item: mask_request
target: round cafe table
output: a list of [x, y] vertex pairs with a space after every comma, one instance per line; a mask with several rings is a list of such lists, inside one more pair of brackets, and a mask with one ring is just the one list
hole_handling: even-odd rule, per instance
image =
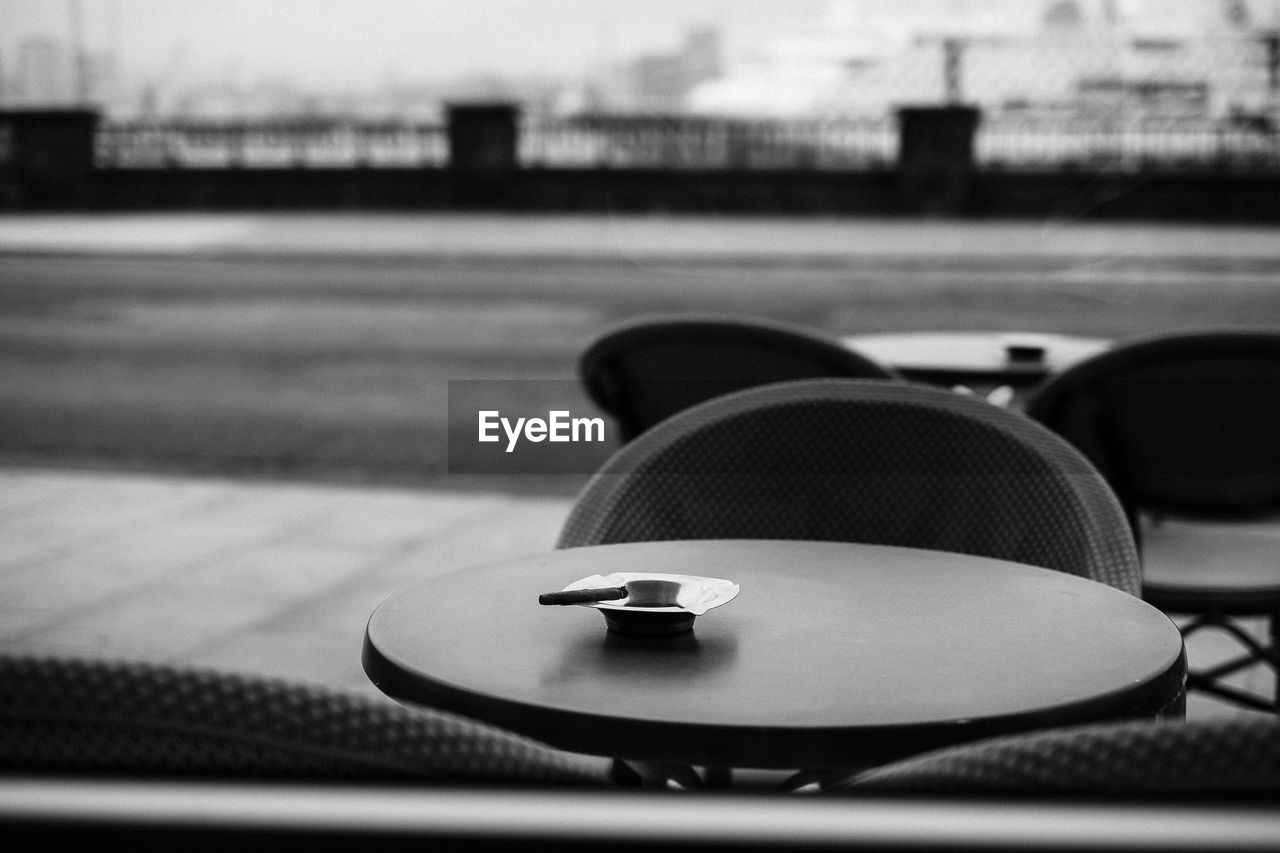
[[[560, 748], [639, 762], [713, 767], [817, 770], [863, 766], [982, 736], [1079, 722], [1180, 714], [1186, 669], [1182, 637], [1170, 619], [1140, 599], [1097, 582], [1049, 570], [987, 558], [908, 548], [802, 541], [702, 540], [619, 544], [558, 550], [439, 576], [384, 600], [368, 621], [363, 652], [364, 670], [382, 691], [400, 700], [431, 705], [507, 727]], [[608, 632], [602, 614], [589, 606], [540, 606], [538, 596], [585, 577], [615, 572], [664, 572], [725, 578], [741, 585], [736, 598], [697, 617], [691, 632], [669, 637], [639, 637]]]

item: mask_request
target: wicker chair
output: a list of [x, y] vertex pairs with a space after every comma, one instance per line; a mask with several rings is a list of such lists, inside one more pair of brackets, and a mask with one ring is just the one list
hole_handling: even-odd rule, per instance
[[1191, 721], [1128, 721], [1040, 731], [985, 740], [926, 753], [863, 772], [826, 786], [829, 791], [1016, 795], [1149, 796], [1275, 795], [1280, 792], [1280, 720], [1261, 715]]
[[636, 317], [603, 331], [581, 354], [578, 364], [579, 377], [591, 400], [617, 423], [621, 443], [631, 440], [654, 424], [690, 406], [719, 395], [760, 385], [795, 379], [826, 377], [894, 379], [897, 374], [830, 338], [806, 327], [759, 318], [712, 314], [658, 315]]
[[123, 775], [312, 780], [427, 781], [455, 784], [488, 782], [511, 785], [609, 786], [610, 762], [562, 752], [486, 724], [434, 710], [404, 707], [357, 694], [248, 675], [130, 661], [103, 661], [72, 658], [0, 656], [0, 771]]
[[[1241, 522], [1219, 540], [1229, 547], [1232, 535], [1249, 534], [1248, 522], [1280, 516], [1280, 330], [1202, 330], [1172, 333], [1125, 342], [1066, 371], [1037, 390], [1027, 402], [1027, 414], [1067, 439], [1087, 456], [1104, 475], [1124, 507], [1143, 556], [1143, 529], [1159, 534], [1161, 521], [1186, 520]], [[1245, 653], [1211, 668], [1192, 671], [1188, 686], [1250, 708], [1280, 712], [1280, 683], [1274, 697], [1262, 697], [1221, 681], [1228, 675], [1262, 662], [1280, 673], [1280, 563], [1271, 551], [1259, 559], [1230, 559], [1205, 552], [1199, 564], [1182, 545], [1177, 561], [1143, 559], [1144, 598], [1164, 611], [1192, 617], [1183, 626], [1184, 636], [1211, 627], [1236, 637]], [[1238, 624], [1239, 616], [1269, 619], [1269, 643], [1261, 642]]]
[[979, 400], [936, 388], [870, 380], [828, 379], [781, 383], [716, 398], [672, 417], [617, 451], [582, 489], [556, 542], [562, 548], [630, 541], [720, 538], [809, 539], [920, 547], [1004, 559], [1081, 575], [1139, 595], [1140, 579], [1134, 543], [1120, 505], [1092, 465], [1069, 444], [1029, 419]]

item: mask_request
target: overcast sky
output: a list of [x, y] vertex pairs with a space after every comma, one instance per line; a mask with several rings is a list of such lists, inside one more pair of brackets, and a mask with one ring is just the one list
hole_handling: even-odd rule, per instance
[[[571, 76], [648, 51], [674, 50], [689, 27], [710, 24], [720, 29], [725, 57], [731, 63], [764, 43], [822, 19], [829, 6], [845, 3], [859, 20], [868, 11], [933, 10], [1033, 19], [1049, 0], [0, 0], [0, 68], [12, 74], [15, 45], [23, 39], [41, 33], [66, 40], [76, 17], [82, 22], [84, 44], [96, 51], [117, 43], [127, 80], [183, 79], [288, 80], [312, 87], [361, 89], [387, 82], [440, 80], [477, 73]], [[1211, 12], [1226, 0], [1079, 0], [1086, 8], [1109, 2], [1151, 23], [1180, 17], [1173, 10]], [[1280, 0], [1245, 0], [1251, 7], [1280, 21]]]
[[[282, 77], [317, 85], [349, 84], [354, 87], [379, 83], [393, 77], [404, 80], [438, 79], [478, 72], [575, 75], [604, 61], [627, 58], [644, 51], [673, 49], [690, 25], [713, 24], [721, 29], [727, 54], [739, 53], [789, 28], [820, 18], [828, 0], [78, 0], [85, 43], [94, 50], [118, 40], [126, 75], [230, 76], [251, 79]], [[8, 67], [17, 41], [37, 33], [67, 38], [77, 0], [0, 0], [0, 45]]]

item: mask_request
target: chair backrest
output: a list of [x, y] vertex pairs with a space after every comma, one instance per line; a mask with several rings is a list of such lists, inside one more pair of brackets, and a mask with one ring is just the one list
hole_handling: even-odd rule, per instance
[[276, 679], [213, 670], [181, 668], [136, 661], [105, 661], [58, 657], [0, 656], [0, 770], [9, 771], [156, 776], [376, 780], [431, 780], [454, 783], [487, 782], [600, 786], [608, 784], [609, 761], [564, 753], [498, 728], [441, 711], [412, 708], [354, 693]]
[[1280, 794], [1280, 719], [1259, 715], [1186, 721], [1160, 720], [1095, 724], [1006, 736], [938, 750], [865, 771], [832, 785], [828, 790], [936, 793], [1131, 795], [1183, 794], [1198, 795]]
[[617, 422], [621, 442], [629, 441], [654, 424], [690, 406], [719, 395], [760, 385], [802, 378], [833, 377], [895, 379], [893, 371], [842, 345], [838, 340], [802, 326], [754, 317], [708, 314], [661, 314], [636, 317], [603, 331], [581, 354], [578, 364], [579, 377], [592, 401]]
[[1037, 390], [1027, 402], [1026, 413], [1080, 448], [1106, 478], [1134, 523], [1139, 509], [1189, 517], [1239, 519], [1280, 514], [1280, 336], [1280, 330], [1205, 330], [1178, 332], [1124, 342], [1065, 371]]
[[615, 452], [581, 490], [559, 536], [558, 547], [650, 540], [723, 538], [794, 539], [859, 542], [936, 549], [1010, 560], [1085, 576], [1138, 595], [1140, 576], [1132, 535], [1117, 501], [1091, 464], [1065, 441], [1021, 415], [945, 390], [905, 383], [830, 379], [781, 383], [718, 397], [671, 417]]

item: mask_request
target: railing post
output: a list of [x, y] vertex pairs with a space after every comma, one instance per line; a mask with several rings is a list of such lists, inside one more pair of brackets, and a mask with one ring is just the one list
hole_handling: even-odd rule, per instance
[[975, 166], [974, 141], [981, 114], [977, 108], [961, 106], [905, 107], [898, 110], [899, 130], [898, 166], [902, 190], [909, 203], [916, 211], [932, 214], [954, 215], [966, 212], [970, 207]]
[[504, 103], [484, 103], [480, 104], [451, 104], [447, 108], [450, 171], [453, 177], [454, 201], [461, 206], [488, 206], [501, 205], [509, 200], [510, 183], [518, 168], [518, 127], [519, 111], [517, 105]]
[[87, 183], [95, 164], [95, 137], [98, 115], [95, 111], [75, 109], [22, 109], [0, 112], [0, 208], [76, 207], [84, 205], [88, 199]]

